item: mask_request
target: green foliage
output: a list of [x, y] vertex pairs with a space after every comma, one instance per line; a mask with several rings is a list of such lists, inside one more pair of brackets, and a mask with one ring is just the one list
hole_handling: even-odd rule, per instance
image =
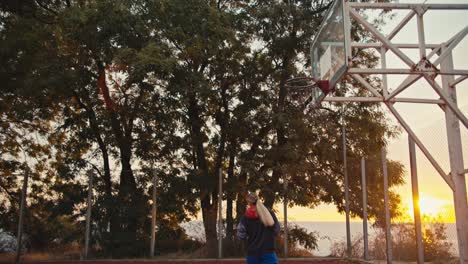
[[[289, 224], [287, 233], [288, 239], [288, 257], [308, 257], [312, 256], [311, 251], [317, 248], [317, 243], [319, 238], [319, 233], [315, 231], [309, 233], [306, 229], [294, 224]], [[276, 242], [277, 254], [280, 256], [284, 256], [284, 237], [285, 233], [284, 228], [282, 225], [280, 235], [276, 238]]]

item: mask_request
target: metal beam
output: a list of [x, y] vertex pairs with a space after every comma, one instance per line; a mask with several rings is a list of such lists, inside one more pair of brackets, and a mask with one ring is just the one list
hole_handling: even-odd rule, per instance
[[[382, 76], [382, 86], [383, 94], [384, 98], [388, 96], [389, 93], [388, 88], [388, 81], [387, 76], [388, 75], [384, 74]], [[380, 48], [381, 61], [381, 65], [382, 69], [386, 69], [387, 67], [386, 56], [386, 52], [387, 52], [386, 48], [382, 47], [383, 48]]]
[[90, 230], [92, 205], [93, 185], [93, 175], [92, 170], [87, 171], [88, 177], [88, 187], [87, 206], [86, 221], [85, 240], [84, 259], [88, 259], [89, 250]]
[[[368, 68], [351, 68], [348, 70], [348, 74], [387, 74], [414, 75], [429, 74], [434, 72], [431, 71], [423, 71], [407, 69], [390, 69]], [[437, 72], [437, 74], [442, 75], [468, 75], [468, 70], [452, 70], [450, 71], [443, 71]]]
[[283, 187], [284, 195], [283, 200], [284, 228], [284, 238], [283, 236], [284, 242], [284, 257], [287, 258], [288, 256], [288, 219], [287, 221], [288, 217], [287, 210], [288, 210], [287, 203], [287, 197], [288, 183], [287, 179], [286, 174], [284, 174], [283, 183]]
[[[370, 43], [366, 43], [354, 42], [350, 44], [352, 48], [377, 48], [386, 47], [381, 43], [375, 43], [377, 42]], [[418, 49], [420, 48], [418, 44], [404, 43], [394, 43], [393, 45], [398, 48], [405, 49]], [[440, 46], [440, 44], [426, 44], [425, 47], [427, 49], [434, 49]]]
[[377, 97], [325, 97], [323, 100], [323, 101], [328, 102], [383, 102], [383, 98]]
[[350, 15], [363, 26], [385, 45], [385, 47], [391, 50], [406, 64], [411, 68], [412, 68], [415, 64], [411, 59], [400, 50], [391, 43], [392, 42], [388, 39], [381, 33], [372, 25], [367, 21], [359, 14], [354, 10], [350, 8]]
[[342, 129], [343, 145], [343, 166], [344, 174], [345, 196], [345, 208], [346, 232], [347, 250], [346, 250], [348, 259], [349, 258], [351, 258], [352, 254], [351, 234], [350, 231], [350, 217], [349, 196], [349, 186], [347, 168], [347, 156], [346, 151], [347, 153], [346, 140], [346, 128], [344, 124], [343, 125]]
[[437, 104], [442, 105], [446, 103], [443, 100], [439, 99], [432, 99], [410, 98], [394, 98], [387, 100], [381, 97], [325, 97], [323, 101], [328, 102], [390, 102], [395, 103], [393, 102], [410, 103], [414, 103], [433, 104]]
[[468, 4], [420, 4], [398, 3], [363, 3], [349, 2], [349, 6], [356, 9], [415, 9], [421, 7], [434, 10], [451, 10], [468, 9]]
[[466, 76], [461, 76], [456, 79], [450, 83], [450, 87], [453, 87], [463, 81], [467, 79], [468, 77], [468, 75], [464, 75]]
[[422, 60], [423, 59], [426, 57], [426, 47], [424, 29], [424, 25], [423, 18], [424, 12], [418, 12], [417, 17], [418, 38], [419, 46], [420, 59]]
[[[394, 91], [385, 97], [386, 99], [390, 99], [394, 97], [403, 91], [422, 77], [423, 76], [419, 76], [409, 75]], [[438, 47], [433, 50], [432, 50], [430, 54], [428, 54], [427, 59], [429, 60], [440, 51], [441, 47], [442, 46], [438, 46]]]
[[413, 84], [417, 81], [423, 76], [419, 75], [417, 76], [413, 75], [409, 75], [399, 86], [388, 95], [386, 97], [387, 100], [390, 99], [394, 98], [397, 95], [402, 92], [407, 88]]
[[443, 100], [439, 99], [430, 99], [412, 98], [394, 98], [385, 101], [392, 102], [411, 103], [418, 103], [429, 104], [433, 104], [444, 105], [445, 103]]
[[383, 148], [381, 151], [382, 164], [382, 168], [384, 181], [384, 193], [385, 215], [385, 219], [386, 227], [385, 225], [386, 235], [386, 244], [387, 260], [387, 264], [391, 264], [392, 262], [392, 243], [391, 228], [391, 224], [389, 200], [389, 183], [388, 176], [387, 159], [386, 150]]
[[[348, 1], [343, 1], [343, 12], [344, 30], [344, 34], [345, 40], [350, 40], [351, 38], [351, 20], [349, 14], [349, 8]], [[352, 48], [350, 44], [350, 41], [345, 41], [345, 59], [348, 63], [348, 68], [352, 63]]]
[[383, 97], [377, 90], [362, 77], [358, 74], [352, 74], [352, 75], [356, 81], [357, 80], [360, 83], [369, 91], [375, 96], [384, 98]]
[[221, 259], [222, 257], [222, 250], [223, 230], [222, 211], [222, 185], [223, 183], [222, 170], [220, 167], [218, 173], [219, 174], [219, 178], [218, 195], [218, 258]]
[[[461, 134], [460, 128], [459, 115], [454, 111], [453, 106], [458, 110], [457, 103], [457, 99], [456, 90], [449, 84], [454, 81], [452, 76], [442, 76], [442, 84], [443, 90], [439, 90], [446, 95], [447, 105], [450, 106], [451, 110], [445, 109], [445, 114], [447, 137], [451, 175], [454, 185], [453, 197], [454, 197], [455, 216], [456, 220], [457, 234], [460, 262], [462, 264], [468, 263], [468, 213], [467, 192], [465, 176], [460, 173], [464, 168]], [[445, 60], [441, 64], [441, 69], [448, 70], [453, 69], [453, 61], [451, 51]], [[444, 46], [443, 52], [446, 51]]]
[[451, 54], [453, 49], [459, 44], [468, 33], [468, 26], [467, 26], [456, 34], [456, 35], [449, 40], [448, 45], [446, 48], [445, 46], [442, 52], [439, 56], [433, 63], [435, 65], [437, 65], [441, 63], [447, 56]]
[[368, 230], [367, 217], [368, 219], [367, 212], [367, 189], [366, 178], [365, 159], [363, 158], [361, 159], [362, 179], [362, 185], [363, 205], [363, 231], [364, 251], [364, 260], [368, 260], [369, 259], [368, 248]]
[[152, 213], [151, 230], [151, 234], [150, 253], [150, 257], [154, 257], [155, 246], [156, 228], [156, 220], [157, 206], [156, 202], [157, 194], [157, 185], [158, 179], [157, 174], [155, 170], [152, 170], [153, 174], [154, 172], [153, 178], [153, 182], [152, 201], [153, 201], [152, 206]]
[[415, 144], [410, 135], [408, 137], [409, 151], [411, 176], [412, 192], [413, 209], [414, 217], [416, 241], [418, 253], [417, 256], [417, 264], [424, 264], [424, 247], [422, 237], [422, 232], [420, 212], [419, 201], [419, 191], [417, 173], [416, 155]]
[[435, 80], [433, 80], [426, 75], [424, 77], [433, 89], [441, 98], [450, 109], [464, 126], [468, 129], [468, 120], [464, 114], [465, 113], [461, 112], [457, 105], [451, 99], [446, 93], [439, 85]]
[[392, 31], [387, 37], [387, 38], [391, 40], [394, 37], [398, 34], [401, 30], [412, 18], [416, 13], [413, 10], [409, 12], [400, 22]]
[[15, 262], [16, 264], [20, 263], [20, 259], [22, 250], [22, 240], [23, 228], [24, 218], [25, 208], [27, 207], [27, 203], [26, 199], [28, 186], [29, 172], [30, 174], [29, 167], [25, 163], [25, 167], [22, 192], [21, 199], [18, 228], [17, 238], [17, 242], [16, 257]]
[[448, 176], [437, 162], [430, 153], [424, 145], [419, 139], [402, 117], [394, 107], [391, 103], [385, 102], [387, 103], [385, 103], [397, 120], [411, 137], [413, 140], [418, 146], [423, 153], [439, 174], [445, 181], [452, 190], [454, 190], [454, 184], [452, 179]]

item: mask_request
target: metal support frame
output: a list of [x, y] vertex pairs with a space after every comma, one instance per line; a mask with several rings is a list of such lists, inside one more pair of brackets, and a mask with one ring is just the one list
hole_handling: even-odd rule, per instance
[[[345, 74], [351, 76], [370, 92], [371, 96], [365, 97], [325, 97], [324, 102], [383, 102], [407, 133], [413, 145], [416, 144], [439, 174], [453, 191], [456, 215], [458, 241], [460, 256], [460, 263], [468, 263], [468, 216], [467, 193], [464, 176], [468, 171], [463, 165], [463, 158], [461, 150], [460, 123], [468, 129], [468, 119], [457, 106], [455, 93], [456, 85], [468, 79], [468, 69], [454, 69], [452, 61], [452, 50], [468, 35], [468, 26], [463, 29], [447, 41], [439, 44], [426, 43], [424, 28], [424, 16], [427, 10], [468, 10], [468, 4], [411, 4], [389, 3], [375, 3], [343, 1], [343, 6], [345, 29], [345, 41], [349, 67]], [[437, 104], [445, 112], [446, 118], [451, 173], [447, 174], [438, 163], [395, 108], [394, 104], [399, 102], [410, 103]], [[356, 11], [360, 9], [411, 10], [386, 37]], [[381, 68], [357, 68], [353, 65], [350, 57], [351, 49], [365, 49], [374, 47], [381, 55]], [[398, 95], [421, 78], [425, 79], [428, 84], [438, 95], [440, 99], [406, 98], [399, 98]], [[393, 43], [391, 39], [409, 23], [416, 16], [418, 43]], [[359, 43], [353, 42], [348, 31], [351, 25], [351, 18], [366, 30], [371, 33], [378, 42], [372, 43]], [[388, 69], [386, 63], [386, 53], [390, 49], [408, 68]], [[387, 74], [393, 74], [408, 75], [393, 92], [388, 91]], [[382, 76], [382, 87], [377, 88], [367, 82], [363, 75], [378, 75]], [[403, 49], [419, 49], [419, 61], [415, 62], [406, 55]], [[412, 157], [412, 172], [416, 178], [415, 157]], [[442, 85], [435, 81], [435, 76], [441, 76]], [[424, 258], [420, 253], [419, 262]], [[433, 59], [435, 55], [439, 56]]]
[[152, 214], [151, 221], [151, 234], [150, 253], [150, 257], [154, 257], [155, 246], [156, 228], [156, 221], [157, 205], [156, 201], [157, 195], [157, 186], [158, 178], [157, 173], [153, 170], [151, 171], [154, 173], [153, 178], [152, 202], [152, 211], [151, 216]]
[[460, 83], [468, 78], [468, 75], [464, 76], [461, 76], [456, 79], [450, 83], [451, 88], [452, 87]]
[[453, 191], [454, 189], [454, 184], [451, 177], [445, 173], [441, 166], [440, 166], [430, 153], [425, 146], [419, 139], [402, 117], [394, 107], [394, 106], [388, 103], [386, 103], [387, 106], [389, 110], [390, 110], [397, 120], [406, 131], [411, 137], [421, 150], [436, 170], [440, 175], [446, 182]]
[[222, 173], [222, 169], [220, 168], [218, 172], [219, 176], [218, 196], [218, 258], [221, 259], [222, 257], [222, 245], [223, 235], [223, 231], [222, 210], [222, 188], [223, 180]]
[[85, 241], [84, 255], [84, 259], [88, 259], [89, 251], [90, 230], [91, 220], [92, 203], [93, 187], [93, 174], [91, 170], [90, 169], [87, 173], [88, 177], [88, 188], [87, 205], [86, 220]]
[[[352, 68], [348, 69], [348, 74], [385, 74], [402, 75], [406, 74], [413, 75], [424, 75], [432, 73], [432, 71], [423, 71], [408, 69], [400, 68], [402, 69], [379, 69], [355, 68]], [[451, 70], [453, 71], [445, 72], [438, 72], [439, 75], [468, 75], [468, 70]]]
[[[461, 136], [459, 119], [457, 113], [452, 109], [445, 109], [445, 115], [449, 156], [451, 173], [451, 177], [454, 183], [454, 190], [453, 194], [454, 198], [457, 233], [460, 259], [461, 263], [468, 263], [468, 213], [467, 192], [465, 178], [463, 173], [464, 167]], [[455, 80], [450, 76], [442, 76], [442, 84], [444, 92], [450, 97], [446, 99], [456, 106], [457, 103], [456, 88], [449, 85]], [[441, 64], [441, 68], [445, 70], [449, 70], [453, 68], [453, 62], [451, 52]], [[443, 47], [441, 52], [445, 53], [445, 47]]]
[[384, 183], [384, 188], [383, 192], [384, 192], [385, 215], [386, 243], [386, 247], [387, 263], [390, 264], [392, 263], [392, 248], [391, 225], [391, 221], [389, 203], [389, 187], [387, 163], [387, 159], [386, 150], [382, 149], [381, 153], [382, 163], [382, 168]]
[[284, 238], [283, 236], [284, 242], [284, 257], [288, 259], [288, 219], [287, 221], [288, 217], [287, 210], [288, 212], [287, 201], [287, 196], [288, 184], [286, 175], [284, 175], [283, 181], [284, 195], [283, 199], [284, 227]]
[[369, 258], [368, 243], [368, 225], [367, 221], [368, 217], [367, 212], [367, 189], [366, 178], [365, 159], [363, 158], [361, 159], [362, 181], [362, 186], [363, 206], [363, 232], [364, 252], [364, 260], [368, 260]]
[[349, 195], [349, 182], [347, 170], [347, 155], [346, 134], [346, 128], [344, 124], [343, 125], [342, 129], [343, 151], [343, 163], [344, 161], [343, 170], [344, 174], [345, 196], [345, 207], [346, 229], [346, 239], [347, 243], [346, 254], [348, 258], [351, 258], [352, 254], [351, 234], [350, 231], [350, 216]]
[[408, 9], [413, 10], [417, 8], [422, 7], [426, 8], [429, 10], [449, 10], [468, 9], [468, 4], [420, 4], [398, 3], [368, 3], [364, 2], [360, 3], [356, 2], [348, 2], [348, 6], [352, 8], [359, 9], [385, 9], [387, 10], [392, 9], [396, 10], [397, 9]]
[[27, 206], [27, 202], [26, 199], [28, 186], [29, 172], [30, 174], [29, 168], [26, 164], [25, 167], [23, 183], [23, 186], [22, 191], [20, 208], [19, 217], [18, 229], [17, 238], [17, 245], [15, 262], [16, 264], [20, 263], [20, 260], [22, 248], [22, 240], [23, 228], [24, 216], [25, 210]]
[[417, 254], [417, 264], [424, 264], [424, 247], [422, 237], [422, 231], [420, 211], [419, 202], [419, 190], [417, 174], [416, 155], [415, 144], [411, 137], [408, 137], [410, 164], [411, 175], [412, 191], [412, 196], [414, 217], [416, 241], [418, 253]]
[[385, 98], [379, 97], [325, 97], [323, 101], [328, 102], [387, 102], [394, 103], [398, 102], [405, 103], [412, 103], [429, 104], [433, 104], [444, 105], [445, 104], [443, 100], [439, 99], [430, 99], [408, 98], [396, 98], [388, 100], [383, 99]]

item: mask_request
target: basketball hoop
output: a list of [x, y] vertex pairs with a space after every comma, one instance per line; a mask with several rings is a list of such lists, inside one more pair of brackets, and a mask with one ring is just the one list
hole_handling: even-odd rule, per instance
[[291, 98], [298, 105], [305, 108], [317, 108], [329, 92], [329, 84], [328, 80], [317, 80], [311, 77], [297, 77], [289, 79], [285, 83], [285, 87], [289, 89]]

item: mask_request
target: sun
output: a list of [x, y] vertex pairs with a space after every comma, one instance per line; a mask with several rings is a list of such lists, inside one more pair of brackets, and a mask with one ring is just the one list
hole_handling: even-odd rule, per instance
[[[443, 217], [443, 221], [450, 221], [450, 217], [447, 217], [452, 214], [447, 214], [449, 210], [450, 206], [450, 202], [446, 200], [441, 199], [424, 195], [420, 195], [419, 200], [419, 204], [420, 212], [421, 216], [438, 217]], [[408, 209], [408, 213], [413, 219], [413, 204], [412, 200], [407, 201]]]

